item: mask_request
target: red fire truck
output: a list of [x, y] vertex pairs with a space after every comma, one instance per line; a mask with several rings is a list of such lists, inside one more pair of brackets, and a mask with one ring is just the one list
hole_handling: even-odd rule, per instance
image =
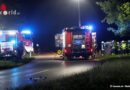
[[33, 52], [33, 43], [31, 39], [31, 32], [26, 30], [21, 32], [20, 32], [17, 30], [0, 30], [0, 57], [15, 57], [20, 58], [25, 55], [26, 51], [28, 53]]
[[73, 56], [77, 57], [81, 56], [85, 58], [83, 59], [88, 59], [88, 57], [94, 53], [96, 45], [96, 33], [93, 33], [91, 29], [93, 28], [88, 26], [87, 26], [83, 26], [79, 28], [73, 28], [75, 27], [69, 28], [65, 28], [62, 33], [63, 34], [57, 34], [55, 37], [56, 42], [56, 46], [58, 49], [61, 48], [63, 52], [63, 55], [65, 59], [70, 59], [71, 61], [71, 58], [75, 57]]

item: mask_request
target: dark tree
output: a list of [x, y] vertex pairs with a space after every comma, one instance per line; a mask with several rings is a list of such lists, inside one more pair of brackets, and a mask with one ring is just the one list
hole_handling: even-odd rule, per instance
[[110, 25], [115, 25], [118, 27], [116, 28], [112, 27], [108, 27], [107, 30], [110, 31], [114, 32], [115, 35], [118, 35], [122, 37], [122, 36], [125, 37], [123, 36], [127, 37], [125, 36], [129, 37], [130, 35], [130, 2], [126, 0], [105, 0], [101, 2], [96, 2], [96, 4], [100, 6], [102, 11], [106, 14], [105, 18], [101, 21], [104, 22], [105, 22]]

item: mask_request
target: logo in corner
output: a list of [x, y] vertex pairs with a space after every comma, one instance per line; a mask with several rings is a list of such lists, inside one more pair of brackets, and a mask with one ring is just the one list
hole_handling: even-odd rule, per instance
[[20, 15], [20, 12], [17, 12], [17, 10], [12, 10], [8, 11], [5, 9], [7, 9], [5, 4], [2, 4], [1, 7], [0, 15], [5, 15], [3, 16], [11, 15], [15, 15], [13, 16], [18, 15]]

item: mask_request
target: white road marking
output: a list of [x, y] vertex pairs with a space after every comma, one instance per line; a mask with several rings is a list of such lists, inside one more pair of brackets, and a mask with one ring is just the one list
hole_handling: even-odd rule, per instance
[[44, 70], [39, 72], [38, 72], [26, 75], [26, 76], [30, 76], [35, 75], [40, 73], [47, 72], [49, 70]]

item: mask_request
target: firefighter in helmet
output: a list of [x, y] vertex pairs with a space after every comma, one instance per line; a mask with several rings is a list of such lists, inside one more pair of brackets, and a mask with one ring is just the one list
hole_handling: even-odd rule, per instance
[[105, 44], [103, 40], [101, 43], [101, 52], [103, 57], [105, 52], [104, 49]]
[[119, 42], [117, 42], [117, 54], [121, 54], [121, 47]]
[[93, 55], [92, 55], [94, 59], [96, 57], [97, 49], [97, 44], [95, 44], [93, 48]]
[[128, 40], [128, 52], [130, 55], [130, 40]]
[[114, 39], [112, 42], [112, 55], [114, 55], [116, 50], [116, 45]]
[[126, 53], [127, 45], [125, 41], [123, 41], [122, 40], [121, 45], [122, 54], [125, 54]]

